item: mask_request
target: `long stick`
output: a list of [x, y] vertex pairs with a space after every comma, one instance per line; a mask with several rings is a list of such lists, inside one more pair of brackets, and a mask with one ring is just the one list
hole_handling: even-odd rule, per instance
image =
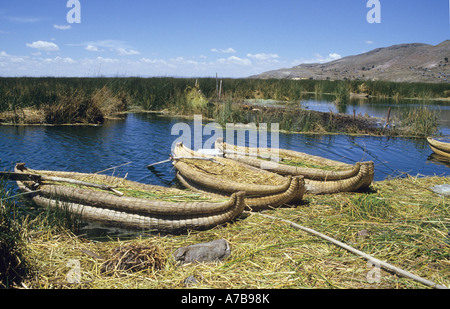
[[53, 177], [41, 176], [41, 180], [45, 181], [64, 182], [79, 185], [92, 187], [104, 190], [108, 190], [113, 192], [121, 196], [125, 195], [120, 191], [116, 190], [111, 186], [104, 185], [87, 182], [77, 180], [73, 179], [58, 177]]
[[111, 186], [104, 185], [87, 182], [77, 180], [68, 178], [58, 177], [53, 177], [35, 174], [27, 173], [4, 172], [0, 172], [0, 178], [6, 178], [11, 180], [20, 181], [32, 181], [36, 182], [47, 181], [62, 182], [92, 187], [100, 189], [105, 190], [111, 191], [121, 196], [125, 195], [124, 194], [115, 189]]
[[151, 164], [146, 166], [148, 168], [157, 165], [169, 162], [173, 160], [187, 159], [204, 160], [213, 162], [219, 164], [223, 165], [223, 163], [217, 161], [211, 158], [201, 157], [172, 157], [169, 159], [165, 160]]
[[419, 282], [425, 285], [432, 287], [436, 289], [448, 289], [448, 287], [441, 285], [435, 283], [426, 279], [420, 277], [401, 269], [394, 266], [390, 264], [375, 258], [365, 253], [347, 245], [337, 240], [325, 235], [318, 232], [314, 230], [297, 224], [291, 221], [259, 213], [255, 213], [264, 217], [275, 220], [279, 220], [289, 224], [293, 227], [297, 228], [320, 237], [333, 243], [351, 252], [361, 256], [372, 262], [374, 264], [396, 273], [399, 275], [410, 278]]
[[126, 163], [113, 167], [100, 171], [93, 173], [95, 174], [99, 174], [109, 170], [118, 168], [132, 163], [134, 162], [129, 162], [127, 163]]

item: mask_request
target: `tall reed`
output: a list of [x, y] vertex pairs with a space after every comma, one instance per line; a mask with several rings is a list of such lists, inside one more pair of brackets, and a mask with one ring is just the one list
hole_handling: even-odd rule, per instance
[[5, 180], [0, 179], [0, 288], [9, 288], [20, 283], [22, 279], [30, 273], [30, 266], [26, 256], [26, 248], [23, 225], [18, 215], [12, 195], [12, 189], [10, 188]]
[[400, 115], [401, 126], [406, 134], [417, 136], [421, 136], [425, 137], [431, 135], [432, 135], [438, 131], [439, 124], [438, 123], [438, 117], [437, 112], [429, 109], [426, 105], [422, 105], [421, 107], [407, 110]]

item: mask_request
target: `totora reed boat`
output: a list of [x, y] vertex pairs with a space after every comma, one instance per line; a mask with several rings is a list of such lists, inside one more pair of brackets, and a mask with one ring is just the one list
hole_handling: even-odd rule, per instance
[[213, 194], [228, 195], [234, 192], [241, 191], [245, 192], [245, 204], [252, 210], [260, 210], [272, 207], [278, 207], [291, 202], [296, 202], [301, 201], [305, 192], [304, 181], [302, 176], [291, 176], [285, 177], [277, 174], [262, 170], [231, 160], [221, 157], [215, 157], [194, 151], [188, 148], [181, 143], [177, 143], [173, 151], [174, 157], [173, 164], [177, 171], [177, 177], [184, 186], [193, 190]]
[[437, 138], [428, 137], [427, 140], [428, 143], [433, 152], [441, 156], [448, 158], [450, 158], [450, 138], [444, 138], [449, 141], [438, 140]]
[[374, 178], [374, 162], [358, 162], [353, 165], [340, 162], [291, 150], [263, 148], [252, 148], [232, 145], [224, 142], [222, 138], [218, 138], [215, 143], [215, 148], [221, 152], [225, 157], [251, 166], [282, 175], [303, 176], [307, 193], [318, 194], [328, 194], [342, 192], [351, 192], [369, 187]]
[[59, 207], [78, 215], [83, 219], [98, 221], [109, 225], [152, 230], [163, 232], [180, 232], [188, 230], [205, 230], [228, 222], [239, 216], [245, 208], [244, 199], [245, 192], [232, 193], [228, 198], [215, 198], [190, 191], [144, 184], [116, 177], [97, 174], [90, 174], [70, 172], [33, 170], [27, 168], [22, 163], [15, 166], [15, 173], [8, 173], [11, 180], [16, 180], [20, 190], [28, 193], [36, 204], [43, 207]]

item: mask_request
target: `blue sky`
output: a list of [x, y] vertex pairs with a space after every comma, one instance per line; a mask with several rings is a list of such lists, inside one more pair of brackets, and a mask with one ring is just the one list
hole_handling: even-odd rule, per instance
[[82, 77], [109, 76], [160, 76], [213, 77], [217, 74], [222, 77], [244, 77], [270, 70], [291, 67], [301, 63], [324, 62], [386, 46], [404, 43], [425, 43], [435, 45], [450, 38], [449, 0], [379, 0], [381, 7], [381, 23], [369, 23], [366, 16], [372, 7], [367, 7], [368, 0], [279, 0], [275, 1], [259, 0], [229, 0], [225, 1], [201, 0], [168, 0], [162, 1], [140, 0], [123, 1], [115, 0], [78, 0], [81, 6], [81, 23], [68, 23], [67, 14], [72, 8], [67, 6], [68, 0], [23, 0], [13, 1], [1, 0], [0, 5], [0, 76], [78, 76]]

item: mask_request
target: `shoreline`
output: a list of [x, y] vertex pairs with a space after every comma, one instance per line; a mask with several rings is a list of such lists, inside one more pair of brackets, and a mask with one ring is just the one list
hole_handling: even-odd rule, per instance
[[[303, 203], [269, 210], [263, 213], [278, 219], [268, 219], [256, 213], [247, 213], [237, 220], [218, 228], [178, 235], [161, 235], [136, 231], [103, 240], [68, 230], [44, 225], [31, 227], [27, 224], [23, 227], [29, 241], [25, 242], [27, 253], [26, 259], [35, 271], [21, 281], [22, 287], [42, 289], [67, 288], [83, 289], [102, 288], [154, 288], [183, 289], [188, 287], [215, 289], [266, 288], [289, 289], [293, 288], [344, 289], [423, 289], [424, 285], [414, 280], [399, 276], [380, 268], [379, 281], [373, 282], [368, 280], [369, 269], [366, 260], [316, 237], [293, 228], [281, 220], [292, 221], [340, 240], [352, 247], [379, 258], [416, 275], [446, 286], [450, 283], [449, 273], [445, 271], [448, 267], [448, 230], [445, 226], [446, 216], [446, 198], [435, 194], [427, 188], [449, 182], [449, 177], [422, 177], [418, 175], [400, 179], [393, 179], [373, 182], [371, 192], [343, 193], [305, 196]], [[144, 247], [149, 244], [157, 245], [166, 255], [164, 268], [145, 271], [117, 270], [107, 274], [101, 271], [103, 263], [120, 247], [130, 244]], [[179, 247], [223, 238], [232, 244], [230, 258], [220, 262], [207, 264], [189, 264], [179, 268], [170, 256]], [[65, 280], [70, 268], [63, 268], [67, 261], [77, 259], [83, 266], [82, 280], [75, 284]], [[187, 283], [183, 279], [194, 277], [195, 281]], [[255, 241], [254, 235], [264, 235]], [[50, 247], [53, 254], [47, 254]]]
[[[203, 120], [213, 122], [217, 122], [217, 119], [206, 116], [202, 114], [184, 114], [178, 113], [168, 110], [147, 110], [139, 108], [116, 113], [116, 116], [106, 116], [104, 123], [65, 123], [61, 124], [41, 123], [19, 123], [3, 122], [0, 117], [0, 126], [9, 127], [56, 127], [60, 126], [65, 127], [75, 126], [74, 127], [82, 126], [101, 127], [108, 121], [121, 120], [125, 119], [122, 116], [130, 114], [153, 114], [161, 117], [187, 119], [188, 120], [193, 120], [195, 115], [201, 115]], [[368, 136], [402, 137], [409, 138], [423, 138], [426, 136], [421, 136], [410, 134], [402, 134], [398, 132], [393, 132], [378, 126], [386, 120], [380, 117], [375, 117], [357, 116], [358, 120], [363, 122], [368, 126], [364, 128], [370, 132], [357, 132], [335, 131], [300, 131], [279, 129], [279, 132], [286, 134], [328, 135]], [[339, 118], [340, 120], [348, 123], [354, 121], [355, 119], [352, 115], [329, 112], [324, 112], [305, 110], [301, 110], [305, 112], [311, 112], [328, 117]], [[268, 107], [272, 110], [281, 109], [278, 107]], [[269, 127], [268, 131], [271, 131]]]

